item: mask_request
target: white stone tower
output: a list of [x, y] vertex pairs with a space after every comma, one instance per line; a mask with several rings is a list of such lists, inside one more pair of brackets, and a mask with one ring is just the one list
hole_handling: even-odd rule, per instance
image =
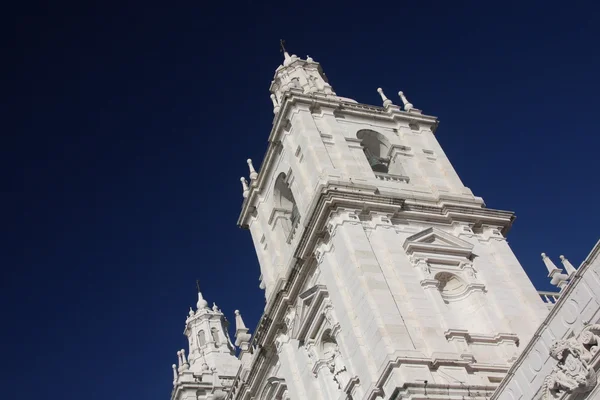
[[224, 399], [231, 384], [239, 369], [240, 362], [235, 356], [235, 350], [227, 331], [228, 323], [223, 314], [215, 304], [210, 308], [199, 290], [196, 312], [190, 308], [184, 332], [188, 339], [189, 347], [189, 356], [186, 360], [186, 353], [183, 349], [177, 352], [178, 364], [173, 366], [173, 390], [171, 396], [171, 400], [211, 400]]
[[490, 395], [548, 312], [504, 237], [515, 219], [512, 212], [490, 209], [462, 183], [435, 137], [438, 120], [419, 111], [399, 92], [403, 107], [396, 105], [378, 88], [384, 107], [365, 105], [336, 95], [317, 62], [308, 57], [304, 60], [285, 52], [284, 64], [277, 68], [270, 90], [275, 114], [268, 148], [258, 174], [249, 159], [250, 182], [242, 178], [244, 200], [238, 224], [250, 230], [261, 268], [261, 287], [265, 289], [266, 309], [250, 345], [242, 357], [242, 366], [230, 396], [237, 399], [394, 399], [421, 398], [431, 395], [436, 398], [477, 399]]

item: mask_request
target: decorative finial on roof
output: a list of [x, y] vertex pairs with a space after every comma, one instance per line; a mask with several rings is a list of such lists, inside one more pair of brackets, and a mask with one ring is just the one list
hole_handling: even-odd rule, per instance
[[178, 371], [181, 371], [182, 369], [183, 364], [182, 359], [181, 351], [177, 351], [178, 363]]
[[280, 51], [283, 52], [284, 56], [284, 61], [283, 65], [285, 66], [289, 65], [292, 61], [292, 59], [289, 54], [285, 48], [285, 40], [281, 39], [280, 40]]
[[403, 103], [405, 111], [409, 111], [413, 108], [413, 104], [410, 103], [407, 99], [403, 92], [404, 91], [399, 91], [398, 94], [400, 97]]
[[197, 280], [196, 282], [198, 294], [198, 300], [196, 306], [197, 306], [197, 310], [208, 308], [208, 303], [203, 297], [199, 287], [199, 281]]
[[188, 315], [190, 316], [188, 317], [193, 317], [195, 313], [194, 312], [191, 306], [189, 309]]
[[182, 370], [185, 370], [189, 368], [189, 364], [186, 358], [185, 351], [184, 349], [181, 350], [182, 366]]
[[557, 286], [562, 291], [566, 286], [568, 282], [568, 275], [563, 274], [561, 269], [557, 267], [545, 253], [541, 253], [542, 258], [545, 265], [548, 270], [549, 274], [548, 275], [551, 279], [551, 284]]
[[542, 256], [543, 261], [546, 266], [548, 270], [549, 274], [551, 274], [558, 270], [559, 271], [561, 271], [552, 261], [545, 253], [541, 253], [541, 258]]
[[280, 111], [280, 106], [277, 100], [275, 95], [273, 94], [271, 94], [270, 97], [272, 101], [273, 105], [273, 113], [276, 114]]
[[307, 57], [306, 61], [309, 62], [314, 62], [314, 61], [308, 54]]
[[212, 308], [213, 312], [220, 312], [220, 310], [217, 306], [215, 302], [213, 302], [213, 306]]
[[387, 108], [388, 107], [393, 104], [392, 101], [387, 98], [384, 93], [382, 89], [383, 88], [378, 88], [377, 91], [380, 95], [383, 101], [383, 106]]
[[246, 160], [249, 167], [250, 174], [249, 176], [251, 180], [252, 181], [253, 181], [258, 177], [258, 173], [256, 171], [254, 167], [251, 159], [250, 158]]
[[245, 177], [241, 177], [240, 180], [242, 184], [243, 190], [243, 198], [247, 198], [249, 194], [249, 190], [248, 183]]
[[570, 263], [568, 259], [567, 259], [562, 255], [560, 255], [561, 262], [565, 268], [565, 269], [569, 276], [570, 276], [576, 273], [577, 271], [577, 269]]
[[241, 347], [243, 351], [247, 350], [249, 347], [249, 343], [252, 336], [247, 332], [249, 331], [245, 324], [239, 311], [240, 310], [235, 310], [234, 315], [235, 313], [236, 330], [235, 334], [236, 340], [235, 342], [236, 346]]
[[245, 329], [247, 329], [243, 320], [241, 314], [239, 310], [235, 310], [234, 312], [235, 316], [236, 326], [236, 330]]
[[175, 385], [177, 383], [178, 377], [177, 367], [176, 364], [172, 364], [173, 376], [173, 385]]

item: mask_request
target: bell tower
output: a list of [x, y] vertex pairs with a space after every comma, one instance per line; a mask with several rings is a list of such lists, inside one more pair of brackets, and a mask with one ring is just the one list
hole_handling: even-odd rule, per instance
[[378, 88], [382, 106], [365, 105], [336, 94], [317, 62], [284, 53], [284, 64], [278, 67], [270, 87], [274, 118], [267, 151], [258, 173], [249, 159], [250, 181], [242, 178], [244, 200], [238, 224], [250, 231], [260, 265], [262, 286], [266, 297], [265, 311], [253, 338], [253, 360], [242, 365], [240, 396], [259, 396], [270, 381], [270, 389], [289, 399], [393, 399], [418, 397], [433, 393], [448, 397], [475, 398], [492, 392], [548, 312], [505, 239], [515, 217], [512, 212], [486, 208], [484, 201], [464, 185], [437, 140], [438, 120], [413, 106], [401, 91], [398, 106]]
[[198, 299], [196, 305], [196, 311], [190, 308], [185, 324], [184, 334], [188, 340], [188, 352], [183, 349], [177, 352], [178, 364], [173, 364], [173, 390], [171, 394], [171, 400], [210, 400], [225, 399], [240, 366], [240, 362], [235, 356], [235, 348], [229, 337], [227, 320], [215, 303], [211, 309], [198, 288]]

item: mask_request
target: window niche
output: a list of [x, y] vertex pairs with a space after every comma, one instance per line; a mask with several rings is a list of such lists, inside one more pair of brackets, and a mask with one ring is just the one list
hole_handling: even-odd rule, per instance
[[275, 182], [273, 193], [274, 200], [273, 219], [277, 225], [279, 225], [285, 236], [287, 243], [290, 243], [300, 220], [300, 216], [298, 208], [285, 173], [280, 173]]
[[390, 148], [390, 143], [383, 135], [375, 131], [369, 130], [361, 130], [357, 132], [357, 138], [361, 140], [361, 144], [363, 151], [372, 170], [376, 173], [382, 173], [387, 174], [389, 170], [390, 159], [387, 155]]
[[392, 145], [384, 135], [376, 131], [365, 129], [357, 132], [357, 137], [359, 140], [365, 156], [372, 170], [375, 174], [376, 178], [384, 181], [405, 182], [409, 182], [402, 164], [399, 154], [403, 154], [404, 150], [409, 151], [405, 146]]
[[206, 338], [204, 330], [200, 330], [198, 333], [198, 346], [201, 347], [205, 346], [206, 344]]

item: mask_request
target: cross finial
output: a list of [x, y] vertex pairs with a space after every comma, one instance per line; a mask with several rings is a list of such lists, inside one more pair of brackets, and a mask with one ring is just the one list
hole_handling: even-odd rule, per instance
[[196, 280], [196, 282], [197, 292], [200, 293], [199, 280]]
[[285, 45], [285, 40], [281, 39], [280, 39], [280, 52], [284, 52], [284, 53], [286, 52]]

